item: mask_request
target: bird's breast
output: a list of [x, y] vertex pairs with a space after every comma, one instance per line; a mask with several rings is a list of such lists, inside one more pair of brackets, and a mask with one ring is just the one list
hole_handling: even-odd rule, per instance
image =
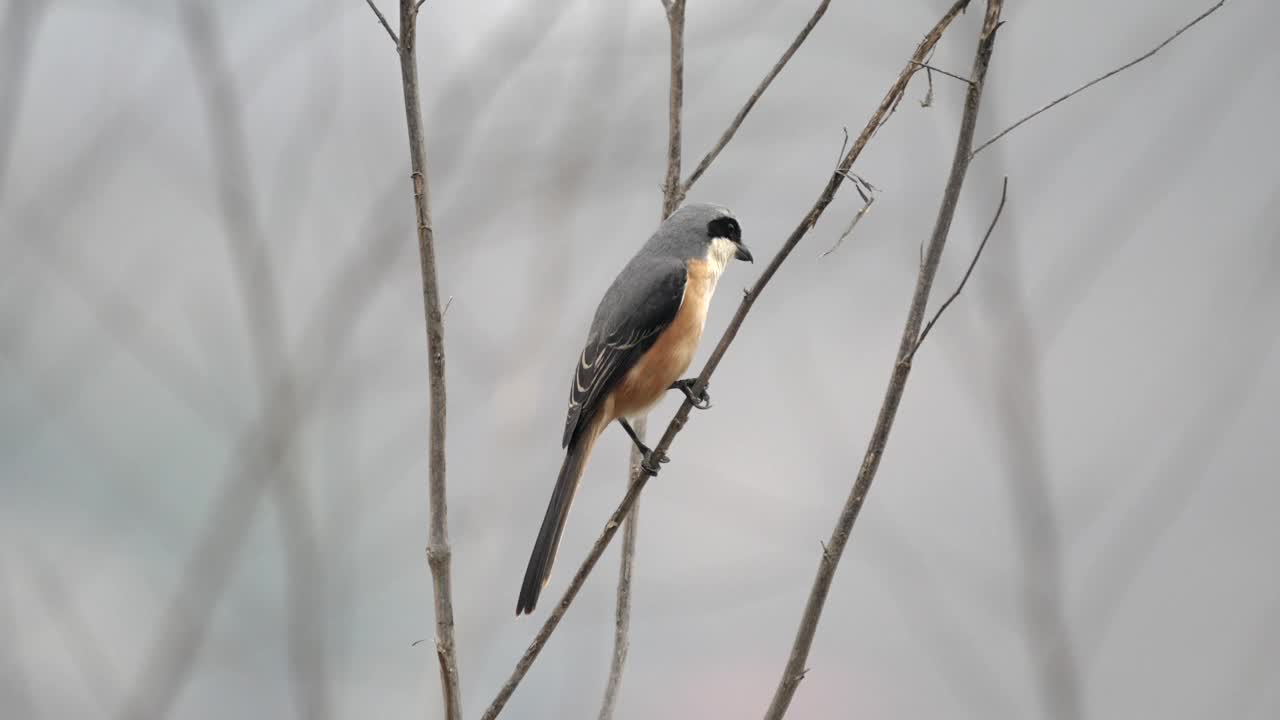
[[673, 382], [681, 377], [689, 367], [696, 352], [705, 324], [709, 303], [725, 263], [709, 258], [705, 260], [690, 260], [687, 264], [688, 271], [685, 289], [681, 304], [673, 321], [659, 336], [652, 347], [646, 352], [624, 377], [613, 397], [613, 413], [615, 417], [641, 415], [660, 400]]

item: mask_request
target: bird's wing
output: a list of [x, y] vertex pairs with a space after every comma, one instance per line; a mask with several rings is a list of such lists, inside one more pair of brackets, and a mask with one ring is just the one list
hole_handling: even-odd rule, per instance
[[567, 446], [575, 433], [593, 417], [600, 402], [656, 341], [657, 337], [674, 319], [682, 302], [688, 271], [682, 262], [664, 262], [628, 267], [611, 286], [601, 303], [574, 373], [564, 434], [563, 445]]

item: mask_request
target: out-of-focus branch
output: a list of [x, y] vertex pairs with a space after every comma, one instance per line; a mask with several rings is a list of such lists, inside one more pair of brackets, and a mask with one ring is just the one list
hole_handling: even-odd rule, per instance
[[680, 187], [676, 201], [677, 206], [682, 200], [691, 188], [710, 166], [732, 139], [757, 102], [804, 42], [825, 13], [831, 0], [821, 0], [817, 8], [799, 33], [772, 68], [765, 76], [714, 145], [702, 159], [691, 174]]
[[[325, 719], [330, 713], [321, 601], [318, 591], [316, 539], [303, 486], [292, 461], [290, 434], [293, 420], [299, 417], [296, 385], [286, 362], [283, 309], [266, 238], [255, 206], [247, 149], [233, 79], [215, 21], [199, 3], [186, 3], [181, 12], [200, 87], [204, 91], [218, 177], [218, 198], [234, 273], [238, 281], [242, 306], [261, 395], [272, 400], [263, 415], [288, 424], [266, 430], [280, 441], [276, 448], [279, 476], [273, 487], [288, 575], [287, 589], [291, 613], [287, 632], [295, 702], [301, 715]], [[162, 717], [170, 711], [189, 675], [219, 593], [204, 593], [199, 604], [176, 607], [167, 626], [178, 630], [164, 635], [159, 649], [153, 656], [155, 670], [144, 675], [127, 708], [136, 717]], [[210, 571], [210, 582], [220, 586], [226, 578]], [[195, 565], [190, 571], [199, 576], [203, 566]], [[251, 517], [252, 504], [240, 506]]]
[[[297, 383], [287, 359], [284, 311], [269, 243], [254, 197], [254, 185], [238, 96], [215, 19], [198, 3], [190, 3], [183, 11], [201, 84], [205, 91], [218, 178], [218, 195], [235, 277], [239, 285], [242, 306], [260, 391], [264, 397], [273, 390], [280, 418], [299, 418]], [[271, 485], [286, 566], [289, 618], [286, 633], [295, 706], [301, 716], [323, 720], [331, 716], [330, 688], [325, 650], [325, 625], [316, 532], [306, 490], [298, 471], [291, 440], [282, 444], [276, 481]], [[280, 437], [293, 435], [293, 428], [280, 428]]]
[[837, 567], [853, 527], [882, 459], [912, 365], [912, 355], [919, 340], [929, 295], [947, 239], [971, 156], [970, 152], [985, 78], [1000, 21], [1003, 0], [989, 0], [976, 51], [952, 165], [933, 232], [921, 267], [886, 394], [854, 485], [821, 556], [817, 573], [790, 654], [771, 704], [765, 714], [766, 720], [778, 720], [784, 716], [806, 671], [805, 665]]
[[[827, 180], [819, 196], [750, 289], [746, 291], [732, 319], [701, 372], [692, 390], [695, 397], [705, 390], [707, 383], [735, 338], [753, 305], [780, 267], [807, 233], [813, 228], [832, 201], [850, 169], [872, 137], [901, 99], [910, 80], [918, 70], [918, 66], [908, 64], [899, 75], [859, 136]], [[482, 720], [493, 720], [500, 713], [560, 622], [620, 526], [632, 509], [648, 480], [646, 473], [634, 474], [630, 486], [566, 588], [562, 596], [514, 668], [512, 673], [482, 716]], [[918, 45], [912, 59], [920, 63], [935, 46], [950, 23], [968, 4], [968, 0], [957, 0]], [[655, 449], [659, 454], [666, 454], [675, 438], [685, 426], [693, 405], [686, 399], [670, 422]]]
[[447, 531], [446, 457], [446, 406], [444, 330], [436, 265], [434, 231], [430, 212], [426, 154], [416, 56], [416, 22], [419, 4], [414, 0], [400, 0], [400, 27], [398, 49], [407, 128], [423, 292], [424, 314], [429, 357], [428, 374], [430, 392], [429, 515], [427, 558], [432, 577], [436, 635], [436, 652], [440, 673], [442, 698], [446, 720], [460, 720], [462, 715], [460, 686], [455, 641], [451, 578], [451, 552]]
[[1091, 80], [1071, 91], [1051, 101], [1045, 105], [1025, 116], [982, 143], [971, 152], [973, 157], [1020, 126], [1057, 105], [1097, 84], [1106, 80], [1150, 58], [1194, 26], [1224, 6], [1228, 0], [1219, 0], [1218, 2], [1184, 25], [1156, 46], [1142, 55], [1106, 73]]
[[31, 56], [40, 22], [49, 3], [32, 0], [13, 0], [0, 22], [3, 31], [0, 35], [0, 207], [3, 207], [4, 193], [24, 87], [27, 74], [26, 70]]
[[0, 686], [0, 697], [4, 697], [6, 715], [41, 720], [44, 715], [37, 703], [27, 665], [21, 652], [21, 619], [17, 613], [16, 583], [12, 578], [17, 576], [17, 571], [7, 571], [4, 555], [0, 554], [0, 631], [10, 640], [4, 653], [0, 655]]
[[68, 658], [75, 666], [90, 695], [90, 702], [97, 707], [106, 707], [114, 693], [115, 684], [112, 663], [95, 636], [95, 632], [78, 608], [72, 587], [63, 575], [36, 547], [29, 546], [22, 549], [27, 562], [32, 587], [39, 594], [43, 608], [61, 636]]

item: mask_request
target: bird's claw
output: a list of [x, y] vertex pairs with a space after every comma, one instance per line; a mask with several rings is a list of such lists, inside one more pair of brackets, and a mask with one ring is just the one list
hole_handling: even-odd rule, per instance
[[660, 465], [669, 462], [669, 458], [663, 453], [653, 450], [649, 450], [645, 455], [644, 459], [640, 464], [640, 469], [650, 476], [656, 476], [660, 469]]
[[670, 389], [680, 390], [686, 397], [691, 404], [693, 408], [701, 410], [710, 409], [712, 406], [709, 394], [705, 387], [699, 397], [693, 393], [693, 386], [697, 383], [697, 378], [688, 378], [686, 379], [678, 380], [671, 385]]

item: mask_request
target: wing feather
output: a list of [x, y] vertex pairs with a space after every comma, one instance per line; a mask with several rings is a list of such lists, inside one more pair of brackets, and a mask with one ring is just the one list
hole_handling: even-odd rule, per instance
[[647, 261], [637, 257], [621, 273], [606, 293], [598, 309], [585, 345], [575, 369], [569, 400], [563, 443], [567, 447], [572, 438], [594, 415], [603, 399], [654, 343], [661, 332], [674, 320], [683, 298], [687, 274], [685, 265], [677, 261]]

